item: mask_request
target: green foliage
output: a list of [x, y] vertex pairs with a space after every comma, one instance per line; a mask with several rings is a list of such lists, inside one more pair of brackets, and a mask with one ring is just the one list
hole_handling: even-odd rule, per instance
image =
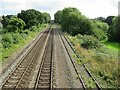
[[92, 33], [95, 37], [101, 41], [107, 41], [108, 40], [107, 33], [109, 27], [106, 23], [99, 21], [94, 20], [90, 22], [92, 22]]
[[16, 18], [11, 18], [7, 27], [8, 32], [21, 32], [23, 29], [25, 25], [24, 21], [22, 19], [15, 17]]
[[38, 30], [37, 26], [33, 26], [28, 30], [33, 31], [38, 31]]
[[59, 23], [60, 24], [61, 23], [61, 19], [62, 11], [58, 10], [54, 15], [55, 21], [55, 23]]
[[90, 20], [88, 19], [83, 15], [82, 15], [80, 11], [76, 8], [68, 7], [70, 8], [65, 8], [61, 11], [57, 11], [54, 16], [55, 18], [55, 22], [60, 23], [61, 27], [62, 25], [62, 30], [67, 32], [68, 33], [73, 35], [77, 35], [78, 33], [85, 34], [90, 34], [91, 29], [92, 29]]
[[49, 14], [45, 12], [41, 14], [43, 15], [42, 16], [45, 23], [50, 23], [51, 19], [50, 14]]
[[108, 16], [105, 20], [106, 23], [110, 26], [114, 23], [112, 21], [115, 16]]
[[41, 12], [34, 9], [29, 9], [25, 11], [23, 10], [22, 9], [21, 13], [18, 13], [18, 17], [22, 19], [25, 23], [26, 24], [25, 28], [30, 28], [32, 26], [38, 25], [39, 23], [43, 24], [41, 23], [49, 22], [50, 20], [50, 15], [47, 13], [41, 13]]
[[40, 31], [41, 30], [43, 30], [43, 28], [47, 28], [45, 27], [49, 25], [47, 24], [42, 24], [41, 26], [41, 24], [37, 26], [34, 27], [37, 28], [35, 31], [31, 31], [28, 29], [23, 30], [21, 33], [8, 32], [2, 35], [2, 41], [1, 42], [3, 47], [2, 48], [2, 60], [3, 60], [11, 55], [22, 47], [26, 45], [25, 44], [29, 43]]
[[12, 43], [13, 45], [13, 40], [11, 35], [9, 34], [3, 34], [2, 38], [2, 42], [1, 42], [4, 48], [8, 48], [11, 47]]
[[[81, 46], [87, 49], [97, 48], [101, 47], [102, 44], [101, 43], [98, 39], [90, 35], [83, 35], [79, 34], [75, 37], [77, 37], [77, 39]], [[76, 41], [75, 39], [74, 42]]]
[[109, 40], [109, 41], [120, 42], [119, 37], [120, 39], [120, 16], [116, 17], [113, 19], [113, 24], [110, 28], [108, 32]]
[[[118, 62], [119, 64], [118, 60], [120, 59], [118, 56], [118, 52], [113, 51], [110, 49], [104, 44], [99, 41], [99, 40], [92, 36], [88, 35], [83, 35], [79, 34], [77, 35], [73, 37], [74, 36], [69, 36], [69, 40], [71, 41], [74, 46], [75, 50], [77, 50], [79, 55], [80, 55], [81, 58], [80, 58], [83, 62], [90, 70], [92, 74], [98, 82], [102, 88], [117, 88], [118, 86], [118, 78], [120, 78], [120, 76], [118, 76], [120, 71], [118, 71]], [[87, 77], [87, 80], [84, 76], [83, 78], [84, 75], [82, 75], [83, 80], [87, 81], [86, 82], [87, 87], [89, 88], [93, 88], [94, 86], [94, 82], [92, 82], [91, 78], [90, 81]], [[113, 46], [118, 46], [118, 44], [113, 44]], [[76, 57], [73, 53], [72, 57], [74, 58]], [[79, 59], [76, 59], [78, 62], [79, 64]], [[80, 46], [82, 45], [83, 47]], [[118, 48], [120, 47], [115, 47]], [[83, 48], [84, 47], [86, 48]]]
[[102, 22], [105, 22], [105, 18], [103, 17], [99, 17], [97, 18], [94, 19]]
[[2, 16], [2, 21], [1, 21], [4, 28], [6, 28], [8, 26], [10, 19], [14, 16], [12, 15], [8, 15], [6, 16]]

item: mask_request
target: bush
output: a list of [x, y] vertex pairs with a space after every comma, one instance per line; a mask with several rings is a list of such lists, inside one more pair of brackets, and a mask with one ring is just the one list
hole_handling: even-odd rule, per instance
[[37, 26], [33, 26], [28, 30], [33, 31], [38, 31], [38, 30]]
[[4, 48], [8, 48], [12, 46], [11, 45], [13, 44], [13, 39], [11, 35], [9, 34], [4, 34], [2, 37], [2, 44]]
[[29, 33], [29, 29], [25, 29], [27, 30], [22, 31], [22, 33], [28, 35]]
[[15, 44], [19, 43], [22, 38], [21, 34], [17, 33], [12, 33], [11, 35], [13, 40], [13, 44]]
[[25, 25], [25, 23], [22, 19], [15, 17], [16, 18], [11, 18], [9, 22], [9, 25], [7, 27], [8, 32], [22, 32], [23, 29]]
[[79, 44], [80, 42], [81, 46], [87, 49], [97, 48], [102, 46], [102, 44], [98, 39], [93, 36], [89, 35], [83, 35], [79, 34], [76, 36], [79, 40]]

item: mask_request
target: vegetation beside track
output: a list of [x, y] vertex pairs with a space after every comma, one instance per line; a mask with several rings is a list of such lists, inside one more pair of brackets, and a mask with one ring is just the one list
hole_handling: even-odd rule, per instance
[[14, 53], [19, 50], [25, 45], [33, 39], [37, 34], [48, 26], [50, 22], [51, 18], [49, 14], [45, 12], [41, 13], [41, 12], [34, 9], [28, 9], [27, 11], [23, 10], [19, 13], [16, 15], [10, 15], [2, 16], [2, 18], [0, 20], [0, 36], [1, 38], [2, 36], [0, 45], [1, 53], [0, 51], [1, 61], [2, 61], [10, 56]]
[[[98, 81], [102, 88], [117, 88], [118, 86], [120, 87], [118, 83], [118, 78], [120, 78], [118, 72], [119, 72], [118, 69], [118, 60], [120, 59], [118, 56], [120, 48], [119, 46], [120, 40], [119, 41], [120, 35], [120, 16], [108, 16], [107, 18], [99, 17], [94, 19], [90, 19], [88, 18], [84, 15], [76, 8], [72, 7], [67, 7], [69, 8], [64, 8], [63, 10], [59, 10], [54, 14], [55, 22], [59, 24], [60, 25], [63, 32], [67, 32], [69, 34], [68, 37], [81, 57], [81, 59], [90, 69], [90, 70], [94, 76]], [[118, 43], [118, 48], [117, 46], [115, 43]], [[110, 42], [116, 42], [114, 43], [108, 43]], [[89, 83], [88, 83], [89, 85], [91, 84]], [[90, 87], [92, 87], [91, 85]]]
[[29, 29], [34, 29], [34, 31], [25, 30], [24, 32], [26, 33], [20, 33], [22, 34], [16, 33], [7, 33], [3, 35], [2, 34], [2, 39], [6, 40], [8, 41], [2, 41], [2, 44], [4, 45], [0, 45], [0, 48], [2, 48], [2, 52], [0, 53], [2, 57], [1, 56], [2, 60], [3, 60], [7, 58], [13, 54], [20, 50], [26, 45], [34, 38], [43, 30], [48, 27], [48, 24], [43, 24], [39, 26], [38, 27], [34, 26]]
[[[84, 36], [79, 34], [75, 36], [72, 36], [67, 34], [67, 36], [71, 42], [74, 46], [76, 50], [80, 56], [82, 61], [85, 63], [99, 83], [103, 88], [116, 88], [118, 85], [118, 61], [120, 58], [118, 56], [118, 52], [112, 51], [111, 50], [109, 47], [102, 43], [94, 37], [93, 36], [85, 35]], [[88, 43], [87, 45], [85, 44]], [[79, 60], [78, 61], [79, 63]]]

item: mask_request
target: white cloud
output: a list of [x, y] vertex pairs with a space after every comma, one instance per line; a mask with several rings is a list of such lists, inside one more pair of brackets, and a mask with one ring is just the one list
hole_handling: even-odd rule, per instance
[[1, 15], [8, 14], [16, 14], [22, 10], [24, 10], [28, 9], [33, 8], [37, 10], [39, 10], [43, 12], [45, 11], [51, 14], [53, 20], [53, 16], [56, 11], [60, 9], [63, 9], [65, 7], [75, 7], [79, 9], [83, 14], [90, 18], [93, 18], [101, 16], [106, 17], [110, 15], [117, 15], [118, 11], [118, 1], [120, 0], [1, 0], [0, 7], [1, 5], [0, 10], [1, 8], [2, 12], [0, 12]]

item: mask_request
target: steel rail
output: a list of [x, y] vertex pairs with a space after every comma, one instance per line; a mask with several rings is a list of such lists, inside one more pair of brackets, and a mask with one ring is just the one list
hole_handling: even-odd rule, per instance
[[[71, 55], [70, 55], [68, 50], [62, 37], [60, 32], [58, 31], [61, 39], [63, 43], [69, 57], [75, 70], [77, 75], [79, 75], [79, 74], [74, 63], [72, 58]], [[84, 90], [85, 90], [86, 87], [81, 76], [79, 76], [79, 79], [82, 85]]]
[[[11, 76], [15, 71], [15, 69], [16, 71], [18, 67], [19, 69], [20, 64], [22, 64], [27, 56], [28, 56], [37, 44], [41, 39], [43, 35], [44, 32], [46, 32], [45, 30], [40, 37], [40, 39], [38, 35], [36, 39], [36, 40], [37, 40], [31, 48], [24, 57], [20, 60], [16, 66], [8, 76], [5, 80], [2, 85], [2, 88], [4, 88], [4, 85]], [[23, 73], [22, 78], [23, 76], [27, 70], [26, 68], [24, 73], [23, 71]], [[27, 67], [27, 69], [30, 64], [33, 59], [30, 61], [31, 62], [27, 64], [29, 64]], [[19, 84], [20, 84], [21, 79], [22, 80], [20, 77], [19, 81], [20, 79]], [[39, 39], [38, 41], [37, 39], [38, 37]], [[16, 86], [17, 88], [18, 86], [19, 85]], [[34, 53], [34, 55], [35, 55], [35, 54]]]
[[80, 56], [78, 55], [73, 47], [73, 46], [66, 37], [62, 34], [65, 39], [75, 54], [76, 54], [77, 58], [79, 58], [83, 66], [88, 74], [92, 79], [95, 83], [98, 89], [99, 90], [101, 90], [101, 87], [93, 76], [90, 71], [87, 67], [82, 61], [80, 58]]
[[[39, 88], [39, 83], [40, 83], [43, 81], [40, 82], [40, 79], [41, 75], [45, 62], [46, 55], [49, 50], [47, 49], [49, 48], [51, 48], [50, 55], [51, 53], [50, 60], [50, 68], [49, 66], [50, 70], [50, 76], [49, 85], [49, 89], [52, 89], [52, 69], [53, 63], [52, 65], [53, 61], [52, 63], [53, 53], [53, 45], [51, 45], [51, 47], [48, 46], [51, 44], [53, 44], [53, 34], [51, 29], [49, 32], [49, 34], [50, 34], [48, 38], [47, 44], [43, 53], [43, 55], [42, 59], [38, 73], [36, 80], [34, 90], [35, 88], [35, 90]], [[51, 43], [50, 40], [50, 39], [52, 39]], [[51, 37], [51, 35], [52, 35], [52, 36]], [[45, 87], [44, 86], [44, 88], [45, 88]]]

